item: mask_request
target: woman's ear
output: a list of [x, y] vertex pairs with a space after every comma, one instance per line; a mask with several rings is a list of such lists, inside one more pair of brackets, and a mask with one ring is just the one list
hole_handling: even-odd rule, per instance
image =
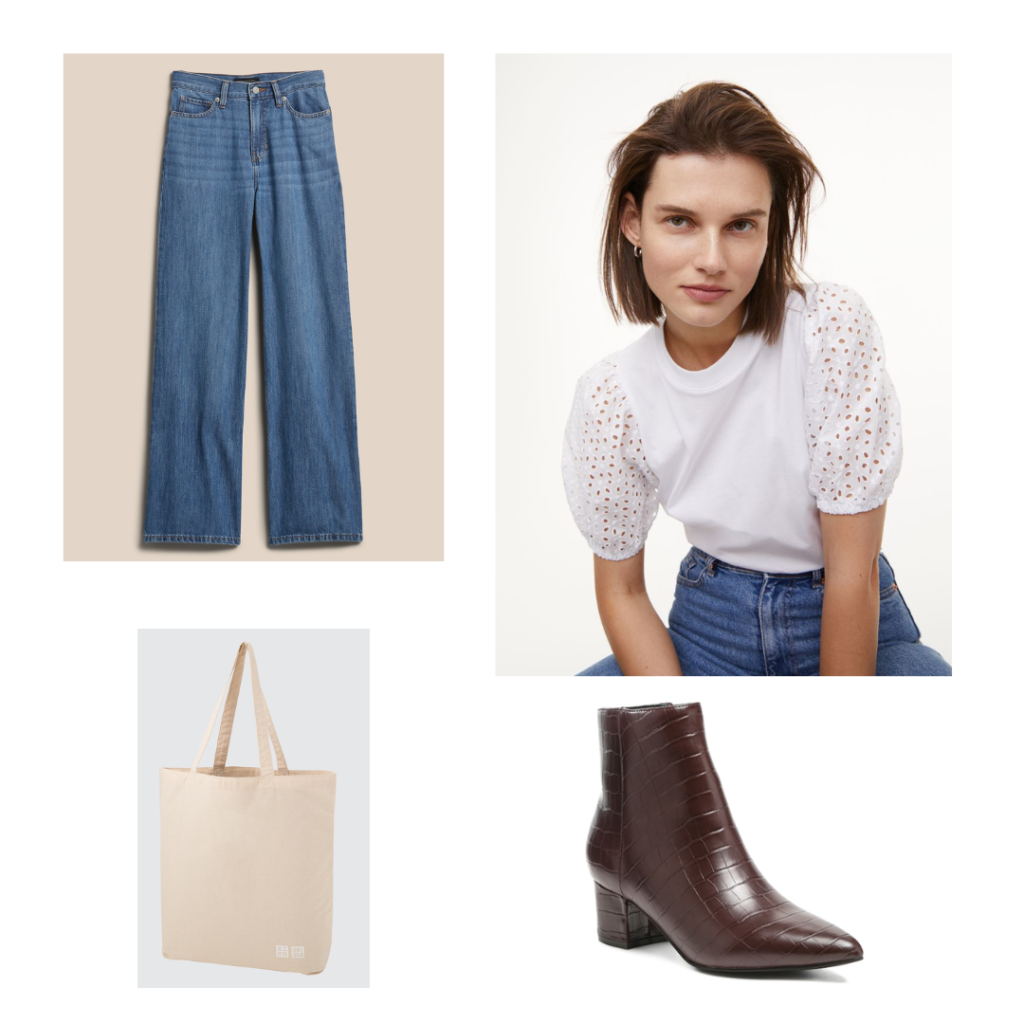
[[632, 193], [625, 193], [620, 210], [620, 229], [631, 245], [638, 246], [640, 242], [640, 223], [641, 215]]

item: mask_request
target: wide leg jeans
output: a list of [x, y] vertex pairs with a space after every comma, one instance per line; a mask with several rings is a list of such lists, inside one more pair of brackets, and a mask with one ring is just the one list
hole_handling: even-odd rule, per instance
[[144, 542], [236, 545], [240, 543], [242, 450], [250, 248], [254, 224], [261, 262], [269, 525], [270, 544], [362, 540], [362, 531], [354, 372], [343, 201], [331, 111], [322, 71], [288, 72], [233, 76], [174, 71], [160, 186], [152, 413]]

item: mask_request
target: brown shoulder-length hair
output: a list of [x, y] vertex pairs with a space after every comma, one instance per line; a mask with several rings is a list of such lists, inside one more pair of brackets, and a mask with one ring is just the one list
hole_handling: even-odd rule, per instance
[[[825, 183], [805, 149], [777, 120], [757, 96], [739, 85], [715, 81], [697, 84], [654, 106], [643, 124], [619, 142], [608, 159], [611, 181], [604, 225], [601, 265], [605, 293], [616, 321], [623, 315], [632, 323], [655, 324], [663, 312], [662, 304], [647, 284], [641, 262], [621, 230], [620, 219], [626, 193], [632, 193], [639, 210], [656, 161], [663, 154], [695, 153], [711, 158], [741, 154], [758, 160], [768, 171], [772, 194], [766, 254], [755, 284], [747, 299], [747, 319], [744, 330], [763, 334], [767, 344], [773, 344], [782, 332], [787, 294], [792, 287], [806, 299], [804, 287], [795, 277], [805, 255], [807, 223], [814, 177]], [[800, 261], [793, 258], [798, 236], [800, 241]]]

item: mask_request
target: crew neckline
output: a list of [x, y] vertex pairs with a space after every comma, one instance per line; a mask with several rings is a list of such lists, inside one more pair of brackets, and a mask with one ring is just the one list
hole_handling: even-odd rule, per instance
[[665, 317], [660, 318], [654, 329], [654, 336], [656, 360], [662, 374], [676, 386], [686, 391], [699, 392], [709, 391], [724, 385], [746, 368], [756, 352], [761, 337], [753, 332], [743, 331], [749, 316], [749, 306], [746, 311], [740, 331], [726, 352], [710, 366], [698, 371], [687, 370], [676, 363], [668, 351], [664, 333]]

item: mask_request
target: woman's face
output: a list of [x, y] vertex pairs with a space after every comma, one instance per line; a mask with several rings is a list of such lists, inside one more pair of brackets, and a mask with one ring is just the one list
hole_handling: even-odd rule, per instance
[[[743, 302], [755, 283], [766, 252], [771, 190], [767, 169], [753, 158], [734, 155], [713, 159], [694, 154], [660, 155], [655, 165], [639, 211], [631, 194], [626, 197], [620, 226], [628, 240], [642, 249], [642, 264], [647, 284], [663, 304], [670, 327], [699, 338], [700, 328], [714, 328], [735, 313], [733, 325], [738, 331]], [[713, 301], [704, 301], [684, 289], [696, 285], [704, 285], [727, 290]]]

